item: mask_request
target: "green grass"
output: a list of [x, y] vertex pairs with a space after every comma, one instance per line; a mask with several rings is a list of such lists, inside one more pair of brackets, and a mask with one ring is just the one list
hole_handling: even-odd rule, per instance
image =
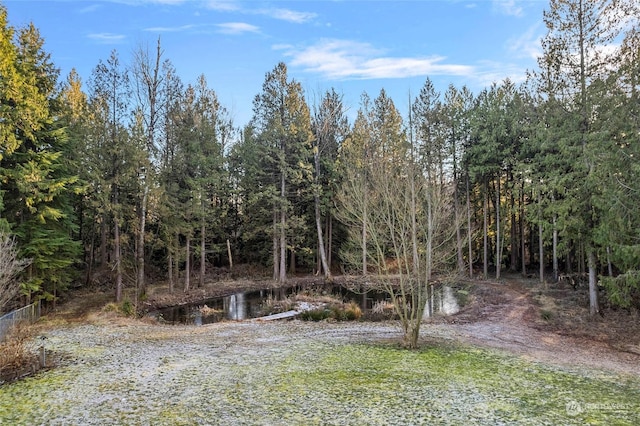
[[[104, 356], [92, 354], [89, 365], [74, 364], [46, 372], [19, 382], [0, 386], [0, 424], [131, 424], [188, 425], [192, 424], [307, 425], [521, 424], [526, 425], [640, 425], [640, 378], [593, 370], [570, 370], [531, 362], [499, 352], [464, 346], [432, 344], [416, 351], [404, 350], [393, 345], [340, 343], [332, 340], [302, 336], [295, 340], [252, 347], [214, 346], [215, 340], [198, 347], [177, 345], [168, 337], [175, 362], [168, 362], [166, 348], [155, 355], [157, 341], [140, 342], [140, 351], [134, 357], [117, 346], [105, 350]], [[124, 363], [123, 370], [113, 367]], [[77, 347], [79, 355], [86, 348]]]
[[[493, 424], [502, 422], [524, 424], [640, 424], [640, 381], [609, 375], [587, 376], [532, 363], [484, 350], [469, 348], [433, 347], [417, 351], [409, 351], [392, 347], [361, 345], [336, 346], [308, 364], [292, 360], [289, 373], [281, 377], [278, 400], [288, 394], [297, 394], [308, 402], [301, 405], [307, 410], [321, 412], [326, 404], [330, 405], [334, 413], [348, 423], [384, 424], [390, 421], [399, 424], [441, 423], [448, 424]], [[295, 406], [285, 408], [284, 413], [295, 410]]]

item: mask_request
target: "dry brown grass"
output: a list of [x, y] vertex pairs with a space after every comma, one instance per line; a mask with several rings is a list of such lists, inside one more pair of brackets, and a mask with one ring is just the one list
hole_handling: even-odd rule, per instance
[[13, 328], [5, 339], [0, 345], [0, 381], [4, 382], [11, 381], [26, 375], [35, 373], [40, 367], [39, 359], [36, 353], [36, 349], [34, 341], [34, 327], [27, 325], [20, 325]]

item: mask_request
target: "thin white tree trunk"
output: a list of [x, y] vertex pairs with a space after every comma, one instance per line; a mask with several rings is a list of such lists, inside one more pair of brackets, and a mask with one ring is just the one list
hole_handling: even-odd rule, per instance
[[331, 273], [328, 264], [325, 247], [320, 213], [319, 198], [316, 193], [314, 202], [315, 204], [315, 216], [316, 226], [318, 241], [318, 252], [320, 260], [321, 265], [324, 273], [325, 279], [330, 280], [331, 278]]

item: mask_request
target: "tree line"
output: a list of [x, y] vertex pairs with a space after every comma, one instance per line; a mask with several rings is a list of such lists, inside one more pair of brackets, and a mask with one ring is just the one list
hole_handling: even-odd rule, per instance
[[500, 278], [504, 270], [538, 275], [540, 280], [586, 277], [592, 314], [599, 312], [599, 293], [604, 292], [609, 302], [623, 307], [640, 306], [640, 96], [640, 37], [637, 5], [630, 1], [552, 0], [542, 18], [547, 28], [537, 69], [531, 70], [526, 83], [496, 82], [478, 93], [451, 85], [441, 94], [428, 77], [404, 118], [383, 88], [374, 99], [364, 92], [354, 121], [350, 124], [341, 95], [332, 88], [311, 101], [282, 62], [267, 72], [249, 123], [237, 126], [203, 75], [194, 83], [184, 83], [158, 41], [152, 48], [140, 46], [125, 65], [116, 51], [97, 64], [85, 84], [74, 70], [62, 81], [35, 25], [16, 29], [8, 25], [6, 9], [0, 5], [0, 231], [22, 262], [18, 280], [22, 297], [53, 299], [73, 282], [87, 284], [99, 274], [107, 276], [120, 302], [125, 287], [135, 287], [137, 295], [144, 295], [148, 280], [167, 280], [171, 290], [202, 286], [208, 269], [246, 263], [268, 267], [273, 279], [282, 282], [296, 272], [319, 272], [330, 280], [332, 273], [387, 274], [407, 278], [407, 302], [416, 283], [429, 283], [433, 275], [454, 270], [460, 274]]

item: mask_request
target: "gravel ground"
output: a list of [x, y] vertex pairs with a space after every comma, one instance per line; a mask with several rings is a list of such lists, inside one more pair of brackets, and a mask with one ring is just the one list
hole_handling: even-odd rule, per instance
[[392, 323], [226, 322], [199, 327], [159, 325], [116, 321], [109, 323], [80, 324], [48, 331], [47, 348], [67, 355], [61, 366], [15, 383], [0, 386], [0, 424], [17, 425], [164, 425], [199, 424], [222, 425], [467, 424], [578, 424], [593, 423], [640, 424], [640, 377], [610, 371], [552, 366], [456, 343], [465, 332], [452, 335], [444, 325], [424, 326], [425, 349], [418, 351], [399, 350], [393, 344], [399, 340], [399, 329]]

